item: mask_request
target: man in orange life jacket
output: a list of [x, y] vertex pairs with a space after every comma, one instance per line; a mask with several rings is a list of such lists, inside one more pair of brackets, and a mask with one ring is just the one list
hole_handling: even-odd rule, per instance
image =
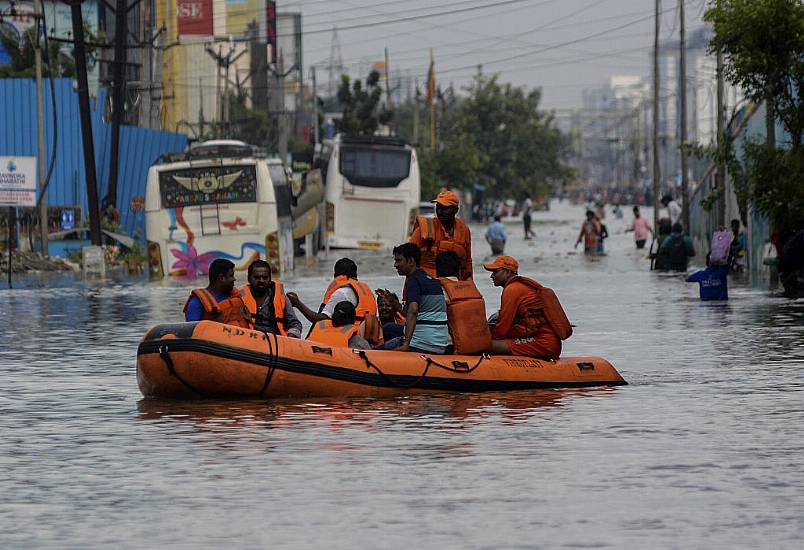
[[436, 264], [438, 280], [442, 287], [446, 304], [449, 334], [451, 343], [455, 354], [466, 355], [477, 355], [490, 349], [491, 345], [491, 336], [486, 319], [486, 311], [484, 299], [476, 287], [472, 279], [462, 281], [458, 279], [460, 260], [456, 253], [448, 251], [439, 253], [436, 259]]
[[244, 328], [249, 328], [244, 305], [239, 293], [234, 288], [235, 279], [234, 270], [235, 266], [231, 261], [219, 258], [211, 262], [208, 273], [210, 283], [206, 288], [193, 290], [184, 307], [185, 321], [211, 320]]
[[338, 347], [348, 347], [354, 349], [371, 349], [371, 345], [359, 334], [358, 324], [356, 322], [356, 311], [354, 305], [347, 301], [341, 301], [334, 308], [332, 319], [323, 320], [314, 324], [307, 340]]
[[562, 339], [568, 338], [572, 331], [564, 312], [551, 290], [530, 279], [518, 275], [519, 263], [511, 256], [499, 256], [494, 263], [484, 265], [485, 270], [491, 271], [491, 276], [494, 286], [503, 287], [499, 316], [492, 332], [491, 353], [505, 355], [516, 355], [547, 359], [557, 359], [561, 353]]
[[272, 280], [272, 276], [270, 264], [263, 260], [256, 260], [249, 265], [248, 272], [248, 283], [239, 289], [240, 295], [250, 315], [252, 328], [259, 331], [296, 338], [301, 338], [302, 324], [296, 316], [291, 305], [287, 303], [282, 283], [276, 280]]
[[433, 202], [436, 203], [436, 218], [421, 216], [417, 217], [409, 242], [417, 245], [422, 252], [421, 267], [431, 277], [436, 277], [435, 259], [440, 252], [451, 251], [455, 252], [461, 260], [459, 279], [463, 280], [472, 279], [471, 235], [467, 224], [456, 216], [459, 206], [458, 196], [453, 191], [442, 191]]
[[287, 293], [286, 298], [296, 308], [313, 324], [326, 320], [331, 319], [335, 308], [339, 303], [345, 301], [351, 303], [356, 309], [356, 325], [363, 325], [362, 331], [366, 339], [374, 345], [383, 343], [382, 331], [377, 316], [377, 303], [372, 291], [366, 283], [358, 280], [356, 263], [348, 258], [341, 258], [334, 265], [334, 279], [327, 288], [318, 312], [313, 311], [302, 302], [295, 293]]

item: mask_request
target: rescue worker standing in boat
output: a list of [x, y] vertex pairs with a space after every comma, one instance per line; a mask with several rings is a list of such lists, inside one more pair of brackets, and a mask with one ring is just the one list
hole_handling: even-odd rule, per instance
[[272, 274], [270, 264], [263, 260], [256, 260], [249, 265], [248, 272], [248, 283], [239, 289], [240, 296], [250, 315], [251, 327], [255, 330], [295, 338], [301, 338], [302, 324], [296, 316], [291, 305], [287, 302], [282, 283], [276, 280], [272, 280]]
[[495, 354], [525, 356], [546, 359], [557, 359], [560, 355], [562, 347], [561, 341], [568, 338], [572, 333], [571, 326], [560, 304], [551, 289], [544, 287], [534, 280], [518, 275], [519, 263], [511, 256], [499, 256], [495, 262], [483, 266], [490, 272], [494, 286], [503, 287], [500, 311], [492, 333], [491, 352]]
[[363, 324], [362, 332], [366, 339], [373, 345], [383, 344], [382, 330], [377, 315], [377, 303], [371, 288], [365, 283], [358, 280], [357, 267], [354, 261], [348, 258], [341, 258], [334, 265], [334, 279], [327, 288], [318, 312], [313, 311], [302, 302], [294, 292], [286, 295], [288, 300], [295, 307], [313, 324], [326, 320], [332, 319], [335, 308], [340, 302], [347, 301], [356, 307], [356, 325]]
[[460, 280], [472, 279], [471, 234], [469, 228], [464, 221], [456, 217], [459, 206], [459, 198], [453, 191], [442, 191], [433, 202], [436, 204], [436, 217], [417, 216], [415, 224], [409, 242], [418, 246], [421, 251], [421, 269], [434, 278], [436, 277], [435, 258], [441, 252], [452, 251], [457, 254], [461, 261], [459, 276]]
[[219, 258], [211, 263], [208, 271], [209, 285], [205, 288], [193, 290], [184, 307], [185, 321], [211, 320], [244, 328], [249, 327], [244, 305], [239, 292], [234, 289], [235, 278], [234, 271], [235, 265], [231, 261]]

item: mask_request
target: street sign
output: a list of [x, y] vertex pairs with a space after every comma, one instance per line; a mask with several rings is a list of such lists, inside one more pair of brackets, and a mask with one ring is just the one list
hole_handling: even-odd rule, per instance
[[0, 156], [0, 206], [36, 206], [37, 175], [36, 157], [12, 157]]

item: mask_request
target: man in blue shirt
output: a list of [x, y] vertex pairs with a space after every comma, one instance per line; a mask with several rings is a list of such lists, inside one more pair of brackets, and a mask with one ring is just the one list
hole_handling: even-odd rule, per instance
[[507, 237], [504, 225], [501, 222], [501, 217], [495, 214], [493, 223], [489, 225], [485, 234], [485, 238], [489, 244], [493, 255], [500, 255], [504, 253], [504, 249]]
[[406, 277], [403, 301], [405, 306], [405, 335], [389, 341], [376, 349], [419, 352], [439, 354], [446, 353], [450, 342], [448, 328], [446, 303], [441, 284], [435, 279], [426, 274], [420, 267], [421, 249], [414, 243], [405, 243], [393, 248], [394, 266], [399, 274]]
[[[239, 294], [234, 292], [235, 277], [234, 272], [235, 267], [234, 263], [226, 259], [218, 258], [211, 263], [208, 271], [209, 285], [204, 289], [198, 289], [194, 290], [185, 305], [185, 321], [189, 322], [209, 319], [224, 322], [219, 311], [215, 312], [209, 298], [213, 298], [221, 307], [215, 309], [233, 309], [243, 305], [239, 298]], [[205, 298], [206, 304], [202, 302], [201, 298]], [[238, 300], [230, 300], [236, 296]]]

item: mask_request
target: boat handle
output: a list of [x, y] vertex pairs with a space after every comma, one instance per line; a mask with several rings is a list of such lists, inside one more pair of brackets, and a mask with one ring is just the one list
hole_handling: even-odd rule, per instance
[[595, 368], [594, 363], [590, 362], [579, 362], [575, 364], [578, 366], [579, 370], [594, 370]]

